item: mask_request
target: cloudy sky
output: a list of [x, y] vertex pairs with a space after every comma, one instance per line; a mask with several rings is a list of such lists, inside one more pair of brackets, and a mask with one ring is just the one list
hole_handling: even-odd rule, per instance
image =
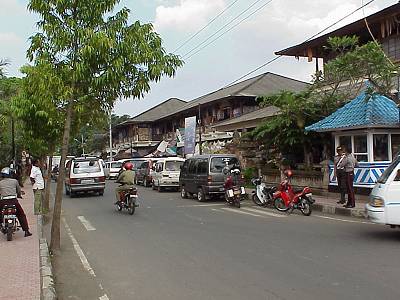
[[[129, 114], [133, 116], [171, 97], [176, 97], [188, 101], [229, 84], [274, 57], [274, 52], [299, 43], [362, 5], [362, 0], [217, 0], [122, 0], [116, 9], [126, 6], [131, 10], [131, 21], [137, 20], [153, 23], [156, 31], [162, 36], [165, 48], [182, 56], [186, 64], [179, 69], [175, 78], [162, 80], [152, 86], [152, 91], [142, 99], [119, 101], [114, 109], [117, 114]], [[29, 43], [29, 38], [36, 30], [35, 24], [37, 17], [25, 9], [29, 0], [0, 0], [0, 58], [8, 59], [10, 63], [7, 72], [9, 76], [21, 76], [19, 68], [28, 62], [25, 56]], [[299, 61], [290, 57], [284, 57], [251, 75], [253, 76], [270, 71], [300, 80], [309, 81], [315, 65], [303, 59]], [[368, 15], [398, 2], [397, 0], [377, 0], [364, 9], [364, 13]], [[363, 17], [363, 10], [350, 17], [335, 27], [344, 25]], [[218, 15], [221, 15], [205, 29], [182, 47], [179, 47]], [[239, 26], [233, 27], [240, 22]]]

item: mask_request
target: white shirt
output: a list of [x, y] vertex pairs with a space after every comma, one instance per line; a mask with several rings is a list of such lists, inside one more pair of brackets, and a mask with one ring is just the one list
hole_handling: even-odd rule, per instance
[[34, 190], [39, 189], [44, 189], [44, 180], [42, 174], [42, 173], [39, 167], [33, 166], [32, 167], [30, 177], [31, 179], [32, 177], [35, 181], [34, 185], [33, 183], [33, 188]]

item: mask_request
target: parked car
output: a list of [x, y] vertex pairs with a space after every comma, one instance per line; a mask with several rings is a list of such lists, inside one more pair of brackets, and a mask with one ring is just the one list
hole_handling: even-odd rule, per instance
[[112, 161], [114, 162], [105, 162], [106, 167], [104, 168], [106, 178], [111, 179], [116, 179], [122, 166], [122, 162], [116, 161]]
[[148, 159], [148, 160], [144, 162], [137, 168], [135, 176], [135, 180], [137, 184], [142, 184], [146, 187], [151, 186], [153, 179], [154, 172], [155, 168], [154, 167], [158, 160], [156, 159]]
[[186, 198], [190, 195], [196, 194], [199, 202], [203, 201], [214, 196], [219, 197], [224, 197], [224, 186], [225, 176], [223, 172], [224, 168], [230, 168], [235, 165], [239, 165], [239, 161], [237, 157], [229, 154], [225, 155], [213, 155], [205, 155], [195, 156], [186, 160], [181, 169], [179, 180], [179, 184], [181, 191], [181, 197]]
[[103, 161], [95, 157], [84, 157], [80, 158], [75, 158], [67, 162], [67, 166], [65, 182], [65, 191], [66, 195], [74, 196], [80, 192], [97, 192], [101, 197], [104, 193], [105, 185], [105, 177], [103, 165]]
[[[121, 167], [122, 169], [123, 164], [127, 162], [129, 162], [133, 164], [133, 170], [135, 173], [139, 170], [138, 169], [142, 163], [147, 161], [147, 159], [145, 158], [132, 158], [128, 159], [123, 159], [118, 161], [119, 163], [120, 161], [122, 165]], [[136, 181], [136, 178], [135, 179]]]
[[158, 189], [159, 192], [166, 188], [172, 188], [179, 189], [179, 179], [181, 168], [185, 161], [183, 158], [173, 157], [165, 158], [160, 160], [156, 163], [154, 172], [152, 186], [153, 184], [153, 189]]

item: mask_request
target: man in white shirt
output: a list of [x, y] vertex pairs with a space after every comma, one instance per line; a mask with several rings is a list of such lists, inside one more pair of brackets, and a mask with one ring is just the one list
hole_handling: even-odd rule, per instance
[[41, 214], [43, 213], [42, 209], [43, 201], [44, 187], [45, 189], [44, 182], [42, 172], [40, 168], [40, 160], [36, 158], [33, 162], [32, 168], [31, 170], [30, 179], [33, 185], [34, 199], [35, 197], [34, 206], [34, 211], [35, 215]]

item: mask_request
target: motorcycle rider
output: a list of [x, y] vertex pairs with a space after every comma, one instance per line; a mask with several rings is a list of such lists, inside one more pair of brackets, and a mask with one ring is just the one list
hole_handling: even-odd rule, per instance
[[25, 238], [32, 235], [29, 230], [27, 219], [23, 209], [19, 203], [17, 198], [22, 198], [21, 193], [21, 189], [17, 180], [12, 177], [12, 172], [10, 168], [6, 167], [1, 170], [1, 176], [4, 178], [0, 182], [0, 196], [15, 196], [15, 199], [0, 200], [0, 212], [5, 205], [15, 205], [17, 212], [17, 217], [19, 221], [21, 226], [25, 233]]
[[133, 164], [129, 162], [128, 162], [123, 165], [124, 170], [120, 173], [116, 182], [121, 184], [120, 186], [116, 187], [116, 198], [117, 200], [116, 205], [120, 200], [121, 202], [120, 194], [121, 192], [130, 191], [128, 190], [134, 187], [134, 183], [135, 173], [133, 170]]

